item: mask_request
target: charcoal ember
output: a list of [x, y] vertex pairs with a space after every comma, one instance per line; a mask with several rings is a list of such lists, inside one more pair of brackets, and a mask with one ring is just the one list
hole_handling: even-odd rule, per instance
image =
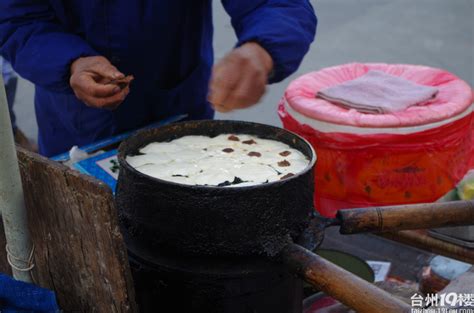
[[246, 181], [244, 181], [240, 178], [239, 177], [235, 177], [234, 181], [230, 184], [235, 185], [245, 182]]
[[252, 151], [247, 154], [247, 155], [251, 157], [261, 157], [261, 153], [253, 151]]
[[220, 187], [224, 187], [232, 185], [236, 185], [244, 182], [243, 180], [238, 177], [235, 177], [233, 181], [232, 182], [226, 181], [217, 185]]

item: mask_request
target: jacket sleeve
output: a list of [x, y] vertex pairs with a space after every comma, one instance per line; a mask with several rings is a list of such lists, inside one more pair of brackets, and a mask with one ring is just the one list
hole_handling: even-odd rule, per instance
[[97, 55], [95, 51], [80, 37], [66, 31], [59, 22], [48, 0], [0, 0], [0, 54], [12, 63], [13, 67], [20, 75], [41, 87], [52, 91], [64, 93], [73, 92], [69, 86], [70, 64], [79, 57]]
[[273, 59], [275, 66], [270, 82], [277, 82], [282, 80], [296, 71], [314, 38], [316, 30], [317, 20], [313, 8], [308, 0], [222, 0], [225, 9], [231, 17], [232, 25], [238, 37], [238, 46], [246, 42], [253, 41], [257, 42], [270, 53]]

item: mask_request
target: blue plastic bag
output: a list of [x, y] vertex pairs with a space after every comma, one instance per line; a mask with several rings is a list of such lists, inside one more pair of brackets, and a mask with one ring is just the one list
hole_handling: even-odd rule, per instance
[[0, 274], [0, 312], [5, 313], [55, 313], [60, 311], [57, 304], [55, 295], [52, 291], [30, 284], [16, 280], [4, 274]]

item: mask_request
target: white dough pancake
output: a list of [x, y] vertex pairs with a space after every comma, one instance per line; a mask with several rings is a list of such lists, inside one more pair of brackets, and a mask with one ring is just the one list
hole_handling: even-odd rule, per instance
[[158, 154], [146, 154], [134, 156], [128, 156], [126, 160], [131, 166], [135, 168], [138, 167], [148, 164], [163, 164], [168, 163], [172, 161], [171, 157], [168, 154], [164, 153], [160, 153]]
[[228, 182], [230, 183], [234, 181], [235, 177], [233, 174], [227, 171], [219, 169], [208, 169], [196, 175], [195, 180], [195, 184], [200, 185], [205, 185], [216, 186], [223, 183]]
[[180, 145], [176, 144], [172, 142], [154, 142], [156, 143], [151, 143], [144, 147], [139, 150], [139, 152], [144, 154], [151, 153], [158, 153], [168, 152], [173, 153], [177, 151], [181, 150], [184, 148]]
[[167, 177], [160, 177], [160, 179], [177, 183], [182, 184], [191, 185], [195, 185], [195, 181], [191, 178], [190, 177], [176, 176], [169, 176]]
[[246, 182], [250, 182], [252, 181], [258, 183], [263, 183], [268, 181], [270, 177], [277, 175], [277, 173], [274, 169], [267, 165], [257, 164], [242, 164], [241, 167], [234, 169], [233, 174], [237, 177], [239, 177], [242, 181]]
[[262, 139], [255, 136], [243, 134], [223, 134], [212, 138], [204, 136], [185, 136], [169, 142], [159, 142], [151, 143], [139, 150], [143, 155], [127, 156], [127, 162], [141, 172], [150, 176], [179, 183], [192, 185], [225, 186], [234, 183], [229, 187], [250, 186], [280, 180], [303, 171], [308, 166], [309, 161], [304, 154], [284, 143], [272, 140]]
[[173, 172], [173, 167], [162, 165], [164, 164], [148, 164], [141, 166], [135, 169], [147, 175], [157, 178], [167, 177], [173, 175], [172, 170]]

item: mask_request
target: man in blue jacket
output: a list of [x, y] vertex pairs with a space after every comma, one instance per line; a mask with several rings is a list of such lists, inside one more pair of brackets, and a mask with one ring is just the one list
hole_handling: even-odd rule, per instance
[[[213, 62], [211, 0], [134, 0], [0, 0], [0, 54], [10, 61], [18, 73], [36, 85], [35, 106], [39, 130], [39, 147], [42, 154], [50, 156], [66, 151], [74, 145], [84, 145], [105, 137], [144, 126], [158, 120], [177, 114], [188, 114], [190, 119], [213, 118], [213, 109], [224, 112], [250, 106], [259, 101], [268, 82], [279, 82], [296, 70], [314, 37], [317, 19], [308, 0], [223, 0], [223, 5], [230, 16], [238, 39], [236, 47], [221, 61], [211, 70]], [[124, 81], [120, 88], [116, 81]]]

